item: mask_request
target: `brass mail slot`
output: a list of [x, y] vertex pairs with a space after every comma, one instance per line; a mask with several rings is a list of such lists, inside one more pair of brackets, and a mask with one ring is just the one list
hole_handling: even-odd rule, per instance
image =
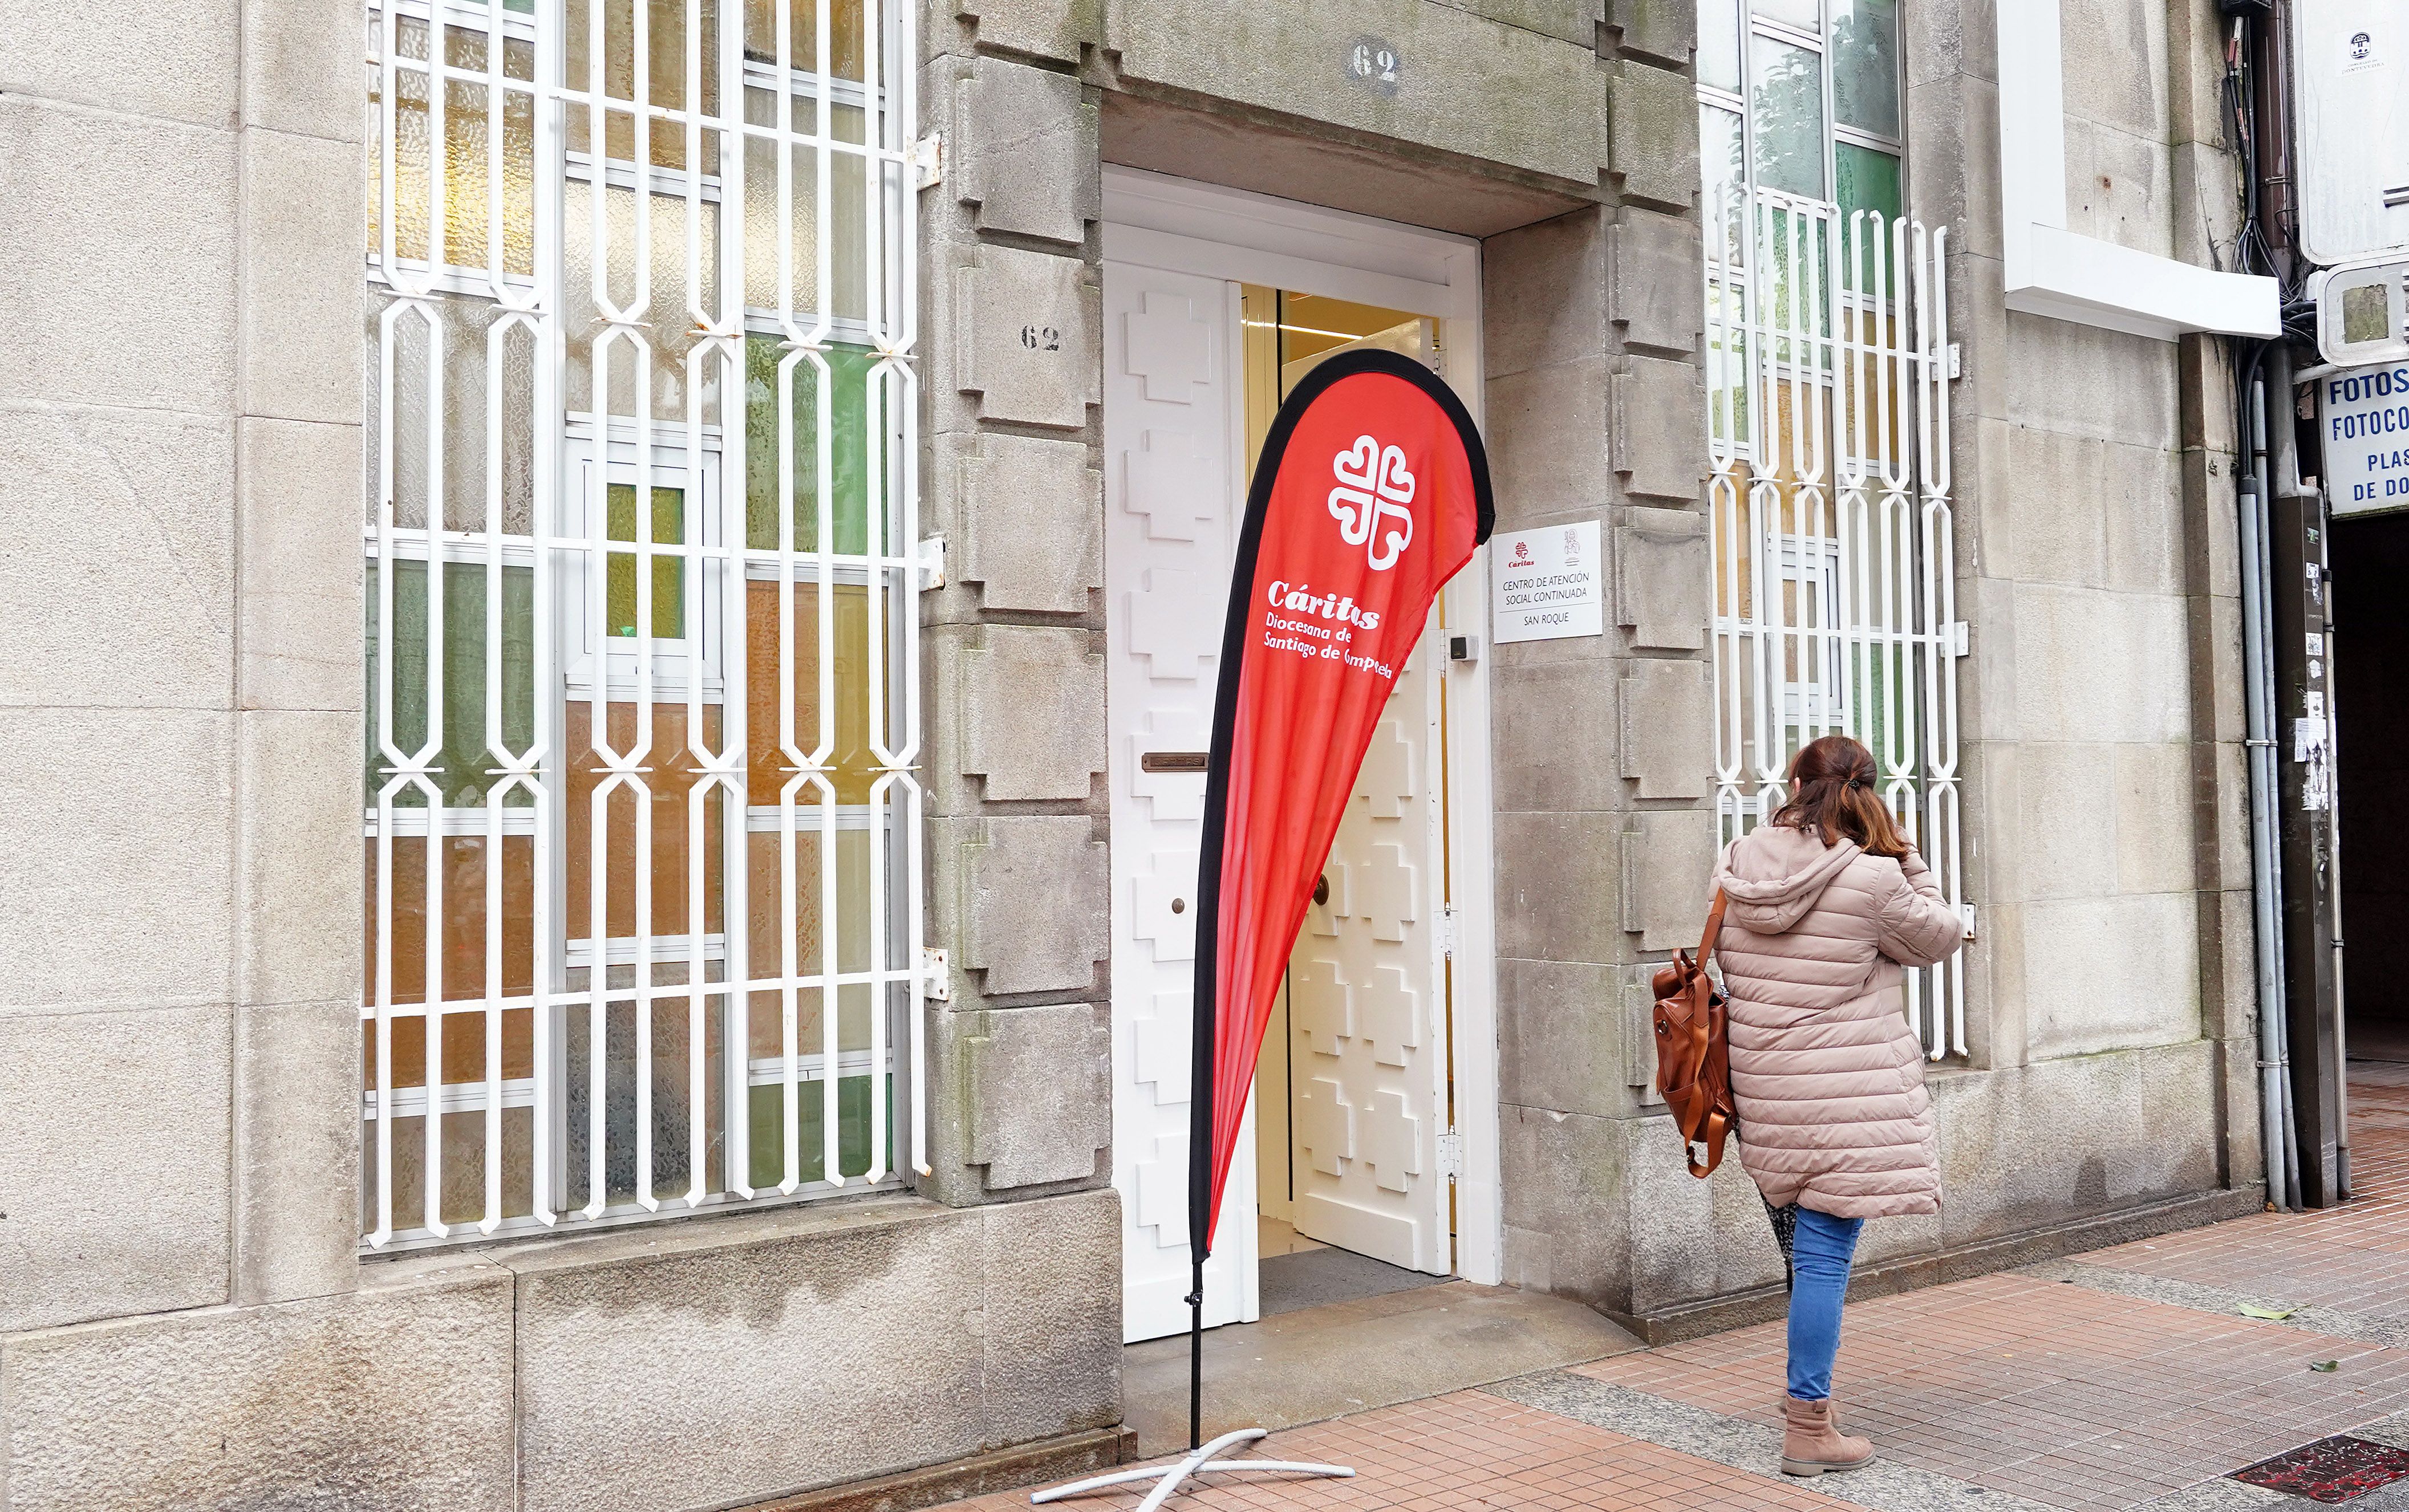
[[1184, 772], [1205, 773], [1209, 763], [1209, 753], [1199, 751], [1184, 752], [1147, 752], [1141, 756], [1141, 770], [1147, 773]]

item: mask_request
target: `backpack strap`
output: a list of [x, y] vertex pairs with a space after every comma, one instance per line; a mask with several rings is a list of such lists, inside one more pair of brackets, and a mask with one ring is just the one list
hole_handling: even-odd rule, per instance
[[1713, 1111], [1709, 1114], [1700, 1133], [1700, 1139], [1707, 1146], [1707, 1159], [1703, 1166], [1685, 1142], [1684, 1153], [1690, 1173], [1694, 1177], [1706, 1178], [1719, 1166], [1728, 1129], [1728, 1122], [1721, 1111]]
[[1707, 966], [1718, 941], [1727, 904], [1727, 898], [1724, 891], [1717, 888], [1705, 926], [1696, 961], [1702, 970]]
[[[1709, 1110], [1699, 1131], [1699, 1139], [1707, 1145], [1707, 1158], [1702, 1166], [1685, 1142], [1685, 1160], [1694, 1177], [1705, 1178], [1719, 1165], [1730, 1124], [1721, 1110]], [[1706, 922], [1696, 960], [1702, 979], [1717, 944], [1727, 904], [1727, 897], [1721, 888], [1717, 889]], [[1703, 1066], [1710, 1035], [1709, 1014], [1699, 1013], [1693, 1031], [1696, 1054]], [[1711, 996], [1711, 983], [1707, 983], [1706, 991]]]

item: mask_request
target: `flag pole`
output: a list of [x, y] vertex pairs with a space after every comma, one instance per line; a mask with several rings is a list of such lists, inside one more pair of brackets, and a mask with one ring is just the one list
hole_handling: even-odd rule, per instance
[[1192, 1289], [1187, 1299], [1191, 1307], [1190, 1358], [1190, 1448], [1195, 1450], [1201, 1447], [1201, 1403], [1204, 1281], [1202, 1258], [1192, 1258]]
[[[1360, 349], [1332, 356], [1313, 368], [1284, 399], [1262, 443], [1239, 535], [1220, 661], [1200, 837], [1194, 933], [1188, 1214], [1191, 1267], [1189, 1454], [1174, 1465], [1104, 1475], [1031, 1495], [1040, 1504], [1111, 1486], [1157, 1481], [1137, 1512], [1154, 1512], [1188, 1477], [1200, 1472], [1281, 1473], [1346, 1477], [1355, 1473], [1343, 1466], [1212, 1458], [1229, 1447], [1266, 1436], [1262, 1428], [1237, 1429], [1204, 1443], [1202, 1429], [1203, 1334], [1206, 1264], [1214, 1236], [1216, 1145], [1223, 864], [1229, 834], [1229, 792], [1243, 670], [1256, 616], [1255, 593], [1266, 520], [1289, 446], [1305, 412], [1334, 386], [1355, 378], [1381, 375], [1418, 389], [1453, 428], [1470, 481], [1475, 517], [1470, 541], [1429, 583], [1427, 595], [1409, 617], [1392, 613], [1391, 621], [1411, 625], [1416, 637], [1440, 584], [1471, 559], [1472, 550], [1488, 538], [1494, 517], [1485, 452], [1463, 404], [1431, 369], [1399, 353]], [[1336, 470], [1339, 458], [1306, 468], [1291, 509], [1317, 520], [1333, 476], [1343, 483], [1355, 475]], [[1378, 518], [1370, 493], [1363, 493], [1362, 534], [1333, 536], [1352, 545], [1364, 545]], [[1407, 530], [1388, 537], [1388, 558], [1369, 560], [1370, 569], [1387, 570], [1412, 538]], [[1387, 447], [1410, 504], [1414, 483], [1399, 447]], [[1370, 736], [1365, 727], [1342, 776], [1350, 788]], [[1233, 993], [1245, 993], [1248, 959], [1233, 959]], [[1240, 1042], [1262, 1034], [1240, 1003]], [[1252, 1066], [1242, 1065], [1231, 1093], [1244, 1099]], [[1340, 494], [1332, 493], [1332, 517], [1346, 525]], [[1351, 430], [1360, 448], [1374, 448], [1372, 434]], [[1367, 633], [1378, 626], [1378, 619], [1357, 619]], [[1408, 636], [1392, 656], [1411, 651]], [[1245, 1054], [1251, 1062], [1257, 1044], [1248, 1042]], [[1412, 517], [1400, 502], [1390, 512]], [[1317, 841], [1327, 852], [1327, 832]]]
[[1225, 626], [1200, 829], [1191, 990], [1191, 1041], [1188, 1200], [1191, 1276], [1190, 1450], [1198, 1451], [1202, 1443], [1203, 1318], [1205, 1290], [1204, 1270], [1215, 1235], [1213, 1176], [1217, 1107], [1222, 873], [1228, 829], [1228, 788], [1246, 641], [1252, 617], [1248, 610], [1269, 482], [1286, 441], [1266, 446], [1264, 463], [1250, 487], [1248, 512], [1242, 523], [1231, 606]]

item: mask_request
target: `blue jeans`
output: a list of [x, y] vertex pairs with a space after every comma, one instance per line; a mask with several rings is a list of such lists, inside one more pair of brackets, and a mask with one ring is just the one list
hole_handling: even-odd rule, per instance
[[1830, 1396], [1831, 1374], [1839, 1340], [1841, 1312], [1854, 1250], [1864, 1219], [1839, 1217], [1799, 1206], [1793, 1245], [1793, 1284], [1788, 1311], [1788, 1392], [1802, 1400], [1823, 1400]]

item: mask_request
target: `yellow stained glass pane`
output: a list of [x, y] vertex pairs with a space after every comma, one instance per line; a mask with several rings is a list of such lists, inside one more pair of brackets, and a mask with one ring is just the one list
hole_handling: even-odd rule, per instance
[[[477, 268], [490, 266], [496, 210], [500, 214], [502, 271], [517, 279], [534, 276], [534, 103], [528, 92], [505, 86], [497, 98], [486, 80], [453, 78], [443, 90], [443, 262], [449, 266]], [[427, 260], [436, 191], [426, 24], [405, 19], [397, 29], [393, 138], [392, 223], [395, 256], [416, 264]], [[385, 227], [385, 128], [381, 68], [369, 72], [368, 227], [371, 251], [382, 251]], [[487, 70], [487, 43], [483, 32], [454, 26], [446, 28], [445, 53], [451, 68], [481, 74]], [[532, 45], [512, 39], [504, 43], [504, 77], [520, 82], [532, 77]], [[370, 27], [372, 50], [382, 47], [382, 28]]]
[[[639, 587], [642, 558], [637, 553], [610, 552], [606, 590], [607, 634], [619, 638], [635, 638], [642, 619]], [[654, 555], [651, 564], [651, 636], [656, 640], [684, 639], [684, 556]], [[657, 546], [684, 543], [684, 490], [655, 486], [649, 523], [649, 543]], [[608, 489], [608, 538], [613, 541], [638, 542], [635, 485], [613, 483]]]
[[[866, 48], [865, 22], [874, 20], [875, 7], [866, 7], [862, 0], [828, 0], [828, 17], [830, 37], [831, 73], [855, 81], [863, 79]], [[814, 0], [789, 0], [786, 7], [788, 31], [786, 60], [791, 70], [817, 73], [817, 31], [820, 7]], [[750, 60], [775, 65], [779, 58], [777, 0], [744, 0], [744, 51]]]

